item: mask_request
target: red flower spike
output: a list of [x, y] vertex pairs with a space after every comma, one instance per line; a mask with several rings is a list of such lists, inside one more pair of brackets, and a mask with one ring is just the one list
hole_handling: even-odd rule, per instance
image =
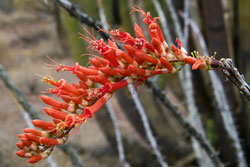
[[31, 121], [35, 127], [38, 127], [44, 130], [50, 130], [55, 129], [55, 125], [53, 123], [40, 120], [33, 120]]
[[68, 114], [64, 112], [60, 111], [50, 108], [44, 108], [45, 113], [50, 116], [56, 119], [62, 120], [66, 120], [65, 119]]
[[26, 162], [31, 163], [35, 163], [39, 161], [43, 158], [41, 155], [37, 155], [33, 156]]
[[42, 132], [36, 129], [28, 128], [24, 129], [23, 128], [23, 132], [27, 133], [31, 133], [37, 136], [42, 136]]
[[[208, 69], [208, 65], [211, 61], [210, 59], [198, 56], [194, 57], [189, 57], [180, 40], [176, 39], [178, 47], [171, 45], [172, 52], [169, 51], [169, 47], [164, 38], [163, 34], [157, 21], [158, 18], [153, 18], [149, 12], [145, 12], [138, 7], [134, 7], [132, 12], [140, 12], [144, 17], [143, 21], [149, 25], [148, 30], [151, 37], [151, 44], [147, 41], [141, 28], [135, 23], [134, 30], [137, 37], [135, 37], [121, 29], [108, 31], [100, 30], [112, 34], [111, 39], [106, 44], [103, 39], [97, 40], [94, 35], [85, 30], [89, 36], [82, 35], [82, 38], [88, 42], [93, 50], [98, 52], [102, 57], [95, 56], [89, 59], [91, 66], [85, 67], [81, 66], [77, 62], [73, 67], [59, 64], [52, 60], [55, 64], [49, 66], [57, 71], [70, 71], [79, 78], [79, 83], [68, 84], [64, 79], [56, 81], [51, 77], [44, 77], [43, 80], [56, 87], [48, 89], [47, 93], [55, 94], [61, 98], [63, 102], [58, 101], [48, 96], [41, 96], [42, 101], [52, 108], [44, 108], [45, 113], [53, 118], [53, 123], [40, 120], [32, 120], [33, 125], [40, 128], [44, 131], [28, 128], [23, 130], [25, 134], [17, 135], [22, 142], [16, 143], [17, 147], [22, 150], [15, 153], [19, 156], [29, 158], [28, 163], [35, 163], [48, 156], [53, 149], [55, 145], [61, 144], [65, 143], [72, 128], [79, 128], [82, 123], [93, 116], [111, 97], [114, 91], [134, 82], [138, 85], [143, 84], [147, 78], [164, 73], [175, 73], [177, 69], [168, 61], [180, 63], [180, 62], [192, 65], [192, 69]], [[113, 40], [118, 40], [123, 44], [125, 51], [120, 50]], [[99, 88], [95, 87], [97, 83], [104, 85]], [[76, 110], [84, 110], [81, 114], [77, 114]], [[67, 114], [71, 112], [74, 114]], [[64, 112], [65, 109], [68, 113]]]
[[135, 23], [134, 26], [134, 31], [137, 37], [138, 38], [142, 38], [146, 40], [146, 39], [142, 30], [140, 26]]
[[67, 103], [60, 102], [56, 100], [55, 100], [52, 98], [48, 96], [42, 95], [40, 97], [45, 104], [46, 102], [46, 104], [51, 106], [55, 108], [62, 109], [63, 109], [67, 110], [69, 106], [68, 105]]

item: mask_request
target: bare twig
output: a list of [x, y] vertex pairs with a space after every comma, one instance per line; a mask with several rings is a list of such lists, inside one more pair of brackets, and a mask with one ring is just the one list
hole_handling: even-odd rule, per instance
[[[12, 80], [8, 77], [7, 73], [2, 65], [0, 65], [0, 77], [3, 82], [5, 85], [11, 92], [14, 97], [24, 110], [24, 111], [28, 113], [29, 117], [32, 119], [41, 119], [37, 112], [34, 109], [29, 103], [28, 101], [20, 91], [15, 85]], [[83, 165], [82, 163], [76, 154], [74, 154], [74, 149], [69, 147], [68, 145], [58, 147], [61, 149], [69, 156], [72, 163], [75, 167], [83, 167]]]

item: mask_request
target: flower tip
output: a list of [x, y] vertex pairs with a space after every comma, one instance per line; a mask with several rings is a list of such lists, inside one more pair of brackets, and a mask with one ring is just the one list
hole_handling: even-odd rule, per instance
[[21, 157], [25, 157], [26, 151], [22, 150], [15, 152], [17, 156]]
[[19, 149], [23, 149], [24, 145], [24, 143], [20, 142], [18, 143], [16, 143], [16, 145]]
[[35, 163], [41, 160], [42, 158], [42, 156], [40, 155], [36, 155], [34, 156], [33, 156], [26, 162], [31, 163]]

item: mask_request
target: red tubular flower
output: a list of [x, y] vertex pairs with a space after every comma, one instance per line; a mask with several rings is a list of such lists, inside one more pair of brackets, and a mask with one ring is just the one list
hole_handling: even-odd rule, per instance
[[26, 162], [31, 163], [35, 163], [39, 161], [43, 158], [41, 155], [37, 155], [33, 156]]
[[48, 96], [43, 95], [39, 97], [43, 100], [44, 104], [45, 102], [46, 104], [58, 109], [63, 109], [67, 110], [69, 106], [67, 103], [60, 102], [56, 100], [55, 100], [52, 98]]
[[32, 120], [33, 125], [36, 127], [38, 127], [44, 130], [51, 130], [55, 128], [55, 125], [52, 123], [40, 120]]
[[[15, 143], [20, 150], [15, 153], [22, 158], [29, 158], [28, 163], [35, 163], [47, 157], [52, 151], [55, 145], [64, 144], [67, 140], [71, 130], [79, 126], [94, 115], [111, 97], [114, 92], [118, 89], [125, 87], [130, 83], [135, 82], [139, 85], [143, 84], [147, 78], [164, 73], [175, 73], [181, 64], [191, 64], [193, 70], [200, 69], [210, 69], [211, 58], [207, 57], [202, 57], [198, 55], [195, 57], [188, 56], [180, 40], [176, 39], [178, 47], [172, 45], [170, 50], [164, 38], [156, 17], [154, 19], [149, 12], [144, 12], [141, 8], [134, 7], [132, 12], [140, 12], [143, 16], [143, 20], [148, 26], [148, 30], [151, 37], [151, 42], [147, 41], [141, 28], [135, 22], [134, 27], [136, 37], [120, 29], [108, 31], [101, 30], [111, 34], [111, 40], [106, 44], [103, 39], [98, 40], [86, 30], [87, 35], [81, 35], [81, 38], [85, 40], [90, 44], [90, 48], [99, 53], [103, 57], [95, 56], [89, 59], [91, 65], [87, 67], [83, 67], [76, 62], [73, 67], [59, 64], [55, 62], [55, 65], [48, 65], [58, 71], [70, 71], [79, 79], [78, 83], [69, 84], [63, 79], [56, 81], [51, 77], [44, 77], [42, 80], [55, 87], [49, 89], [45, 92], [55, 94], [63, 100], [63, 102], [54, 99], [54, 98], [44, 95], [40, 96], [43, 102], [51, 107], [44, 108], [44, 112], [52, 118], [53, 122], [49, 122], [40, 120], [32, 120], [33, 125], [41, 130], [29, 128], [23, 129], [24, 134], [18, 134], [21, 142]], [[123, 44], [125, 51], [118, 48], [115, 41], [121, 42]], [[102, 85], [99, 88], [95, 87], [98, 83]]]
[[63, 120], [65, 120], [67, 115], [69, 115], [67, 113], [60, 111], [50, 108], [44, 108], [45, 113], [50, 116], [56, 119]]
[[134, 31], [136, 35], [138, 38], [142, 38], [146, 40], [146, 39], [142, 30], [140, 26], [135, 23], [134, 26]]

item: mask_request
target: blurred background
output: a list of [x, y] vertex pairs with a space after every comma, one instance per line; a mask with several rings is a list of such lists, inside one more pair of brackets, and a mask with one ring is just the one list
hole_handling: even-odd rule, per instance
[[[111, 102], [115, 117], [110, 116], [110, 107], [104, 107], [74, 135], [69, 139], [69, 146], [73, 149], [84, 166], [89, 167], [116, 167], [129, 165], [133, 167], [156, 167], [164, 165], [155, 154], [157, 150], [169, 166], [179, 167], [214, 166], [210, 159], [198, 143], [198, 146], [187, 130], [171, 112], [169, 108], [163, 105], [156, 95], [144, 85], [137, 90], [139, 100], [143, 107], [143, 115], [147, 117], [150, 128], [146, 128], [135, 100], [132, 96], [128, 96], [128, 88], [118, 90], [112, 98]], [[142, 17], [137, 13], [129, 14], [133, 6], [138, 6], [151, 13], [153, 17], [161, 16], [159, 23], [163, 29], [166, 38], [169, 44], [174, 44], [175, 38], [180, 38], [189, 52], [196, 50], [202, 55], [212, 56], [216, 51], [216, 58], [231, 58], [234, 64], [245, 77], [246, 81], [250, 84], [250, 0], [127, 0], [70, 0], [79, 10], [114, 29], [119, 27], [133, 34], [133, 25], [136, 21], [147, 35], [147, 27], [142, 21]], [[44, 105], [38, 96], [49, 87], [46, 83], [42, 83], [39, 75], [51, 75], [58, 80], [63, 78], [69, 82], [77, 82], [77, 78], [67, 72], [59, 73], [46, 69], [45, 63], [51, 63], [47, 55], [60, 64], [73, 65], [76, 61], [85, 66], [88, 62], [88, 56], [82, 56], [86, 51], [88, 44], [79, 37], [79, 32], [84, 33], [82, 27], [86, 27], [91, 31], [93, 27], [81, 23], [64, 9], [59, 0], [0, 0], [0, 63], [18, 90], [26, 97], [33, 108], [45, 120], [50, 120], [43, 112]], [[226, 166], [233, 167], [237, 166], [246, 167], [250, 160], [250, 122], [249, 103], [230, 82], [225, 79], [220, 70], [215, 70], [216, 74], [202, 71], [191, 71], [187, 68], [188, 73], [182, 73], [178, 75], [164, 75], [154, 78], [153, 82], [161, 88], [165, 95], [189, 123], [197, 129], [210, 143], [216, 151], [217, 155]], [[69, 155], [56, 147], [49, 160], [44, 160], [34, 165], [27, 164], [25, 160], [16, 156], [15, 153], [18, 149], [15, 144], [19, 140], [17, 134], [22, 133], [21, 129], [28, 128], [29, 116], [18, 102], [12, 92], [0, 80], [0, 167], [7, 167], [19, 166], [56, 167], [78, 166], [73, 163]], [[221, 83], [225, 92], [221, 91], [220, 85], [215, 83]], [[100, 34], [95, 31], [97, 39], [101, 38]], [[157, 148], [153, 147], [152, 141], [156, 141]], [[121, 141], [118, 136], [116, 128], [121, 134]], [[232, 117], [234, 124], [229, 124]], [[107, 17], [105, 22], [101, 16]], [[118, 153], [117, 140], [120, 147]], [[153, 140], [148, 137], [152, 134]], [[220, 96], [224, 92], [226, 96]]]

